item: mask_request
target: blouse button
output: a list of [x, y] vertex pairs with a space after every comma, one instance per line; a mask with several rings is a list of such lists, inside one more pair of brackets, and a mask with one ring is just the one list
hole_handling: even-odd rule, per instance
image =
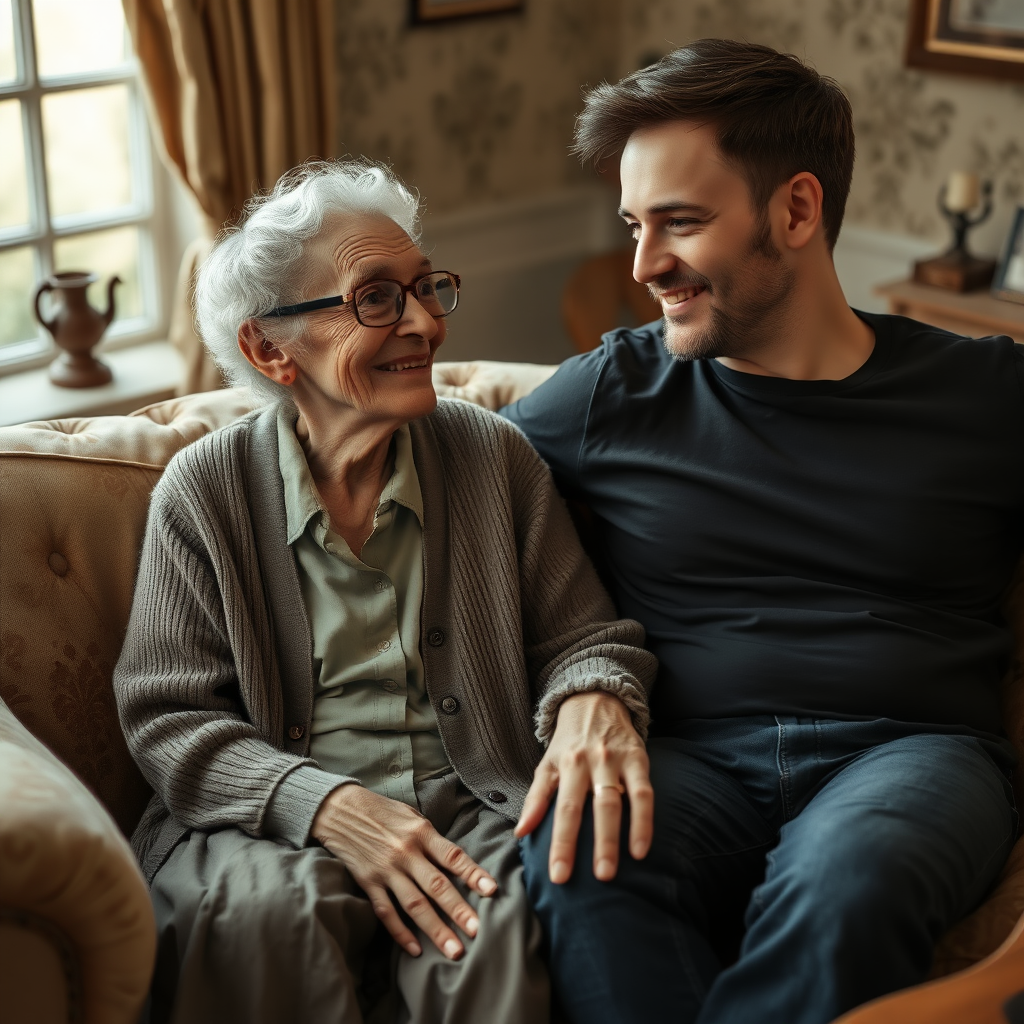
[[384, 690], [390, 693], [396, 692], [398, 688], [397, 682], [393, 679], [387, 679], [382, 681], [382, 686]]
[[297, 724], [291, 726], [288, 730], [289, 738], [294, 741], [300, 740], [304, 734], [305, 731], [303, 726]]
[[383, 653], [390, 649], [391, 645], [391, 640], [384, 640], [379, 642], [377, 646], [377, 650], [379, 653]]
[[387, 585], [383, 579], [377, 579], [374, 585], [376, 590], [380, 592], [385, 590]]

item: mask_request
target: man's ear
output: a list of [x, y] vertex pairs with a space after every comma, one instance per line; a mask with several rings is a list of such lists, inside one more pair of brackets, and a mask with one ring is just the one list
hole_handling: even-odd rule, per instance
[[298, 368], [291, 356], [280, 349], [267, 339], [256, 320], [248, 319], [241, 324], [238, 330], [238, 347], [248, 361], [260, 372], [272, 380], [285, 386], [293, 385], [298, 373]]
[[816, 176], [809, 172], [799, 172], [780, 187], [773, 198], [783, 206], [785, 214], [783, 224], [785, 245], [790, 249], [803, 249], [819, 231], [823, 231], [822, 218], [823, 190]]

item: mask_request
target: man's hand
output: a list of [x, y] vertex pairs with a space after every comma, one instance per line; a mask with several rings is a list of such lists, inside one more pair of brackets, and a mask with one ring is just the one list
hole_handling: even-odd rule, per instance
[[487, 361], [443, 362], [434, 364], [432, 374], [435, 390], [439, 397], [459, 398], [495, 411], [527, 395], [552, 376], [559, 367], [552, 365]]
[[398, 944], [415, 957], [423, 951], [393, 904], [388, 891], [445, 956], [456, 961], [465, 952], [461, 942], [435, 911], [434, 903], [469, 936], [476, 936], [480, 920], [444, 872], [454, 874], [484, 897], [494, 895], [498, 884], [456, 845], [443, 838], [423, 815], [404, 803], [379, 795], [356, 784], [346, 784], [333, 791], [324, 801], [313, 820], [312, 835], [344, 864], [352, 876], [366, 893], [375, 912]]
[[610, 881], [617, 872], [623, 786], [630, 802], [629, 851], [634, 859], [642, 859], [650, 849], [653, 833], [653, 791], [649, 777], [649, 762], [643, 741], [634, 728], [628, 710], [617, 697], [600, 691], [574, 695], [560, 704], [555, 733], [536, 771], [515, 834], [521, 838], [539, 826], [556, 791], [557, 797], [549, 862], [550, 881], [562, 884], [569, 879], [574, 864], [577, 839], [587, 794], [594, 791], [593, 804], [595, 839], [593, 868], [596, 879]]

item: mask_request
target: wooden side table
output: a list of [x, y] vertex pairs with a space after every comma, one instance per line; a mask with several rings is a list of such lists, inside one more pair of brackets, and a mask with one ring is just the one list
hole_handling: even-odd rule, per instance
[[1017, 344], [1024, 344], [1024, 305], [996, 298], [986, 292], [958, 293], [909, 281], [900, 281], [878, 286], [874, 289], [874, 293], [888, 299], [890, 313], [904, 316], [970, 337], [981, 337], [998, 334], [1011, 336]]

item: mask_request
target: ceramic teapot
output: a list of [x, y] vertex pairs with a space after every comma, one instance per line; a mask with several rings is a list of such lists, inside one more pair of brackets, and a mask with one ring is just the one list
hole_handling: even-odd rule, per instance
[[[102, 385], [111, 381], [112, 373], [109, 367], [93, 356], [91, 350], [99, 341], [112, 320], [115, 312], [114, 289], [121, 281], [118, 276], [111, 277], [107, 289], [107, 309], [103, 314], [93, 309], [86, 299], [86, 289], [99, 278], [95, 273], [68, 271], [53, 274], [42, 282], [35, 293], [34, 306], [37, 318], [53, 337], [55, 342], [63, 351], [50, 365], [49, 378], [55, 384], [67, 387], [90, 387]], [[61, 300], [52, 319], [46, 321], [40, 309], [40, 298], [46, 292], [59, 292]]]

